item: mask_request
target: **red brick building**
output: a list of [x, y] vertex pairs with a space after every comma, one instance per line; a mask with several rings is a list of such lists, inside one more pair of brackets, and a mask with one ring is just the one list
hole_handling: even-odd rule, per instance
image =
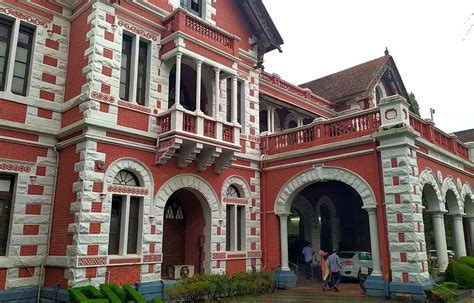
[[[429, 284], [428, 257], [430, 248], [436, 251], [438, 267], [442, 272], [447, 266], [447, 250], [451, 240], [445, 236], [444, 217], [452, 223], [454, 252], [459, 256], [474, 252], [474, 207], [471, 200], [474, 171], [473, 147], [409, 112], [406, 90], [390, 54], [338, 73], [298, 86], [261, 71], [264, 53], [280, 48], [283, 41], [261, 0], [153, 0], [144, 1], [50, 0], [20, 1], [7, 0], [0, 4], [0, 301], [34, 300], [40, 292], [45, 301], [51, 289], [103, 283], [134, 284], [149, 297], [158, 293], [162, 281], [179, 277], [181, 264], [197, 273], [230, 273], [248, 271], [280, 271], [280, 287], [294, 287], [296, 277], [291, 270], [297, 241], [308, 241], [317, 249], [358, 250], [372, 252], [373, 268], [367, 287], [371, 295], [388, 295], [399, 292], [420, 295], [422, 286]], [[425, 225], [434, 229], [434, 237], [425, 233]]]

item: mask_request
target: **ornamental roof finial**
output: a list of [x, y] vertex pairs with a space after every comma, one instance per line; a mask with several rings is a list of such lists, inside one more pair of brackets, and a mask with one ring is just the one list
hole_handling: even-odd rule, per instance
[[384, 53], [387, 57], [389, 54], [388, 48], [386, 46]]

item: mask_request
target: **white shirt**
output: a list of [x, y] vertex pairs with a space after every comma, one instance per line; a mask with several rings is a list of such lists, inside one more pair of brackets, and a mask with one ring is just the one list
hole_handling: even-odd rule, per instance
[[311, 247], [309, 246], [305, 246], [302, 251], [302, 253], [304, 256], [304, 258], [305, 262], [309, 262], [312, 261], [313, 256], [313, 252]]

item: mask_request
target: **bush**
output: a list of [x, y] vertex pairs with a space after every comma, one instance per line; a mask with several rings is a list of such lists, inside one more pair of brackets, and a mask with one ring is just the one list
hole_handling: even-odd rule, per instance
[[101, 286], [100, 284], [100, 289], [104, 296], [106, 298], [112, 303], [120, 303], [125, 302], [125, 300], [126, 296], [124, 291], [116, 285], [114, 284], [102, 284]]
[[[447, 287], [446, 283], [442, 283], [441, 285], [437, 286], [434, 287], [431, 291], [435, 296], [443, 300], [444, 303], [454, 303], [455, 301], [455, 295], [453, 290], [449, 287]], [[456, 283], [451, 283], [454, 284]]]
[[100, 291], [99, 291], [94, 287], [90, 285], [88, 286], [74, 288], [70, 288], [69, 290], [71, 302], [78, 303], [106, 303], [110, 302], [106, 299], [103, 299], [103, 297]]
[[153, 298], [152, 301], [152, 303], [163, 303], [163, 300], [160, 298]]
[[126, 296], [126, 301], [130, 302], [131, 301], [137, 303], [147, 303], [147, 302], [134, 288], [129, 285], [124, 285], [122, 288]]
[[474, 269], [474, 257], [466, 256], [462, 256], [464, 257], [460, 257], [459, 260], [462, 263], [468, 266], [473, 269]]
[[458, 262], [454, 260], [451, 260], [446, 271], [446, 281], [450, 282], [454, 282], [458, 284], [460, 289], [474, 289], [474, 269], [462, 263]]
[[268, 273], [254, 273], [242, 273], [234, 275], [198, 275], [187, 279], [181, 283], [169, 288], [166, 292], [168, 297], [173, 300], [183, 300], [187, 302], [199, 302], [207, 299], [212, 300], [224, 297], [247, 295], [257, 295], [272, 291], [273, 281], [273, 275]]

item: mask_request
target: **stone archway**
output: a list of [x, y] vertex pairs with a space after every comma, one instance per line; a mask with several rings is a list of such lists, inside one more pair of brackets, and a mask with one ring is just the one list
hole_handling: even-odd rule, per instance
[[468, 240], [470, 251], [469, 249], [469, 254], [474, 257], [474, 196], [471, 188], [469, 184], [465, 183], [462, 187], [461, 192], [461, 196], [464, 200], [464, 204], [466, 215], [465, 219], [469, 237], [469, 242]]
[[355, 173], [343, 168], [326, 166], [318, 166], [302, 172], [293, 177], [282, 187], [277, 196], [275, 201], [274, 208], [275, 214], [279, 216], [280, 220], [280, 233], [281, 265], [283, 271], [289, 271], [288, 260], [287, 222], [287, 218], [290, 213], [290, 209], [292, 202], [298, 193], [304, 188], [317, 182], [328, 181], [338, 181], [352, 187], [359, 195], [362, 201], [364, 209], [368, 211], [372, 254], [373, 260], [373, 276], [381, 276], [380, 254], [377, 219], [375, 210], [376, 208], [376, 199], [373, 191], [365, 180]]
[[[222, 220], [221, 215], [222, 212], [221, 205], [218, 200], [218, 196], [210, 184], [205, 180], [200, 177], [190, 174], [181, 174], [170, 179], [164, 183], [155, 195], [154, 205], [157, 209], [157, 215], [160, 221], [164, 218], [164, 209], [167, 202], [173, 193], [181, 189], [186, 189], [192, 192], [198, 199], [203, 209], [205, 221], [204, 233], [205, 237], [205, 244], [204, 249], [205, 257], [204, 270], [206, 274], [213, 273], [214, 268], [211, 267], [212, 261], [211, 263], [212, 255], [211, 248], [216, 246], [219, 241], [216, 237], [212, 237], [212, 234], [217, 231], [211, 229], [221, 225]], [[157, 225], [159, 238], [158, 241], [158, 245], [161, 249], [163, 238], [163, 225]]]
[[441, 189], [442, 193], [446, 200], [445, 200], [448, 210], [448, 217], [452, 223], [452, 231], [454, 243], [454, 250], [457, 257], [466, 256], [466, 248], [463, 223], [462, 222], [464, 214], [464, 202], [461, 198], [456, 184], [451, 176], [448, 176], [443, 182]]

